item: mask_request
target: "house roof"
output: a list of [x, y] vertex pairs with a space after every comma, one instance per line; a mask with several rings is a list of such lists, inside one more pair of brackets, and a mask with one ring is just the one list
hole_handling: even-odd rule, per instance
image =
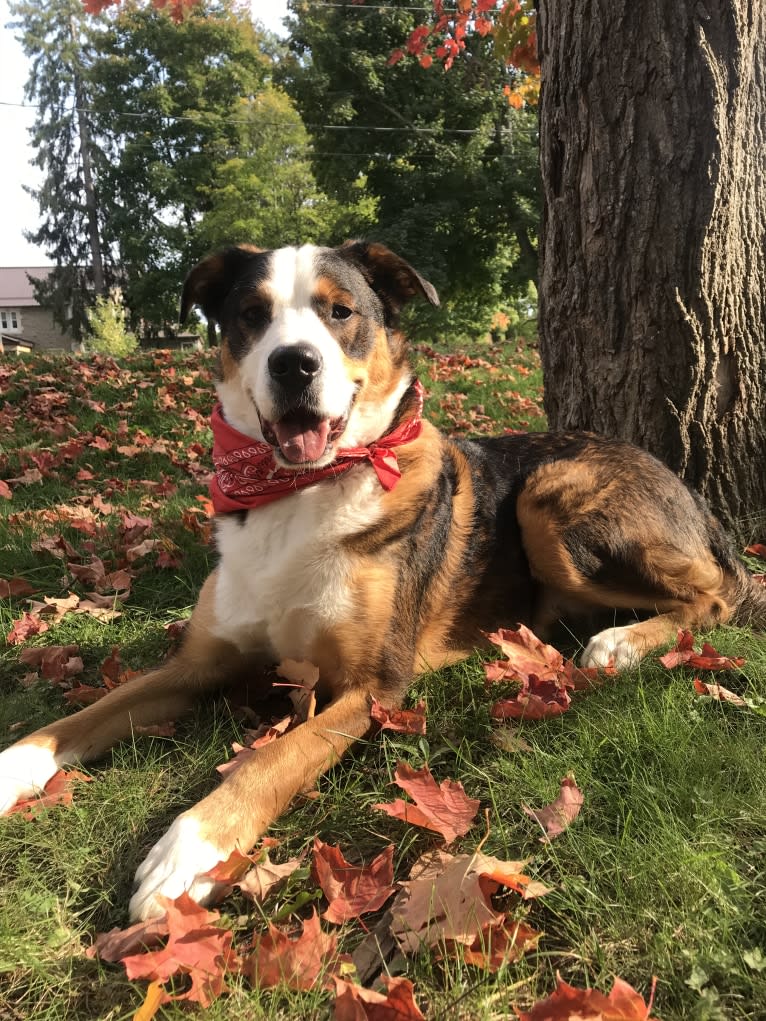
[[38, 279], [45, 279], [53, 270], [53, 266], [38, 266], [36, 267], [0, 267], [0, 307], [30, 307], [38, 304], [34, 297], [33, 287], [29, 280], [28, 275]]

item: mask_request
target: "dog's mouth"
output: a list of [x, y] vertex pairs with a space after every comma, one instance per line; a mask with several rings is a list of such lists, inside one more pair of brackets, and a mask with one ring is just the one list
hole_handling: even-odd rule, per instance
[[323, 417], [306, 409], [294, 409], [289, 411], [277, 421], [272, 422], [261, 418], [262, 431], [266, 442], [277, 448], [287, 462], [296, 465], [316, 462], [322, 459], [345, 430], [348, 414], [334, 419]]

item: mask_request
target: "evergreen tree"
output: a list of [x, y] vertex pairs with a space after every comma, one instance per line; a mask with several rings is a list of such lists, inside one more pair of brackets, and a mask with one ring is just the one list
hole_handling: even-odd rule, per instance
[[88, 69], [91, 55], [87, 19], [79, 0], [18, 0], [10, 8], [25, 54], [31, 58], [31, 71], [25, 87], [25, 98], [39, 107], [31, 133], [31, 143], [37, 152], [33, 161], [46, 175], [39, 189], [28, 189], [37, 200], [43, 221], [38, 230], [26, 232], [27, 239], [43, 247], [55, 265], [53, 273], [35, 288], [38, 300], [50, 306], [57, 321], [79, 339], [84, 329], [88, 290], [104, 294], [111, 268], [104, 264], [103, 221], [92, 171], [93, 145], [89, 114]]

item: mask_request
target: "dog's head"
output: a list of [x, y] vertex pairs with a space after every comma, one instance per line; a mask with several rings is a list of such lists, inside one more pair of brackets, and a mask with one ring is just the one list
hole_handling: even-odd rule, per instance
[[397, 329], [398, 314], [405, 303], [419, 294], [436, 306], [439, 302], [435, 289], [406, 262], [382, 245], [349, 241], [337, 249], [308, 246], [267, 251], [243, 245], [210, 256], [194, 268], [185, 281], [181, 305], [182, 323], [194, 303], [221, 327], [223, 378], [218, 387], [227, 420], [242, 432], [272, 444], [278, 464], [292, 468], [319, 467], [332, 461], [340, 447], [367, 445], [386, 432], [411, 381], [403, 338]]

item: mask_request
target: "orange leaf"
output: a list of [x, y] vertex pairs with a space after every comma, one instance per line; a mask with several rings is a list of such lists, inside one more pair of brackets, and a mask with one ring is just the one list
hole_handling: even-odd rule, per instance
[[322, 932], [318, 914], [314, 911], [311, 917], [305, 921], [300, 936], [292, 940], [287, 934], [270, 923], [266, 933], [255, 937], [253, 941], [253, 953], [244, 961], [243, 970], [257, 988], [272, 988], [283, 984], [295, 990], [309, 990], [319, 981], [324, 986], [328, 986], [332, 971], [340, 961], [337, 952], [337, 936]]
[[481, 967], [491, 972], [497, 971], [503, 964], [520, 959], [528, 951], [535, 948], [542, 934], [521, 922], [506, 918], [500, 924], [485, 926], [471, 945], [462, 947], [462, 956], [466, 963]]
[[38, 796], [33, 796], [19, 801], [10, 809], [8, 814], [20, 812], [30, 819], [34, 817], [39, 810], [58, 805], [70, 805], [73, 798], [72, 786], [74, 781], [90, 782], [93, 778], [77, 770], [67, 771], [59, 770], [47, 783], [42, 793]]
[[163, 990], [163, 1003], [175, 1000], [188, 1000], [206, 1007], [225, 990], [224, 973], [237, 966], [238, 960], [232, 948], [232, 932], [212, 924], [220, 917], [218, 912], [209, 912], [199, 906], [185, 892], [174, 900], [165, 898], [167, 913], [168, 942], [162, 949], [121, 958], [129, 979], [142, 978], [163, 982], [177, 974], [189, 976], [192, 987], [184, 994], [172, 994]]
[[413, 710], [397, 709], [390, 709], [382, 705], [374, 696], [370, 712], [371, 718], [381, 724], [381, 730], [389, 730], [406, 733], [423, 735], [426, 733], [425, 702], [420, 700]]
[[535, 1004], [530, 1011], [520, 1011], [513, 1007], [519, 1021], [615, 1021], [650, 1021], [656, 979], [652, 981], [652, 991], [648, 1005], [643, 999], [629, 984], [615, 976], [613, 988], [607, 997], [596, 989], [578, 989], [569, 985], [557, 975], [557, 988], [548, 998]]
[[336, 999], [334, 1006], [333, 1021], [426, 1021], [414, 1001], [414, 986], [407, 978], [383, 976], [383, 980], [386, 986], [386, 993], [370, 990], [339, 978], [335, 978]]
[[561, 780], [560, 793], [556, 800], [543, 808], [535, 810], [522, 805], [524, 812], [538, 822], [546, 831], [546, 835], [540, 838], [541, 842], [548, 843], [566, 830], [579, 814], [584, 800], [582, 793], [578, 788], [571, 774]]
[[9, 645], [19, 644], [36, 635], [43, 633], [48, 630], [49, 625], [42, 620], [39, 616], [25, 611], [20, 618], [14, 622], [10, 631], [7, 636], [6, 640]]
[[468, 832], [472, 825], [480, 804], [479, 800], [467, 798], [461, 782], [444, 780], [438, 787], [427, 765], [417, 771], [404, 762], [399, 762], [393, 780], [414, 799], [415, 804], [398, 799], [389, 804], [379, 803], [371, 806], [406, 822], [440, 833], [448, 844]]
[[133, 1021], [150, 1021], [156, 1014], [163, 1001], [163, 995], [164, 991], [161, 984], [157, 981], [152, 981], [149, 985], [143, 1002], [133, 1016]]
[[346, 861], [339, 848], [323, 843], [319, 838], [315, 838], [313, 850], [312, 878], [321, 887], [329, 906], [322, 916], [327, 921], [339, 924], [381, 907], [395, 891], [393, 884], [393, 860], [394, 844], [390, 845], [367, 866], [355, 866]]

